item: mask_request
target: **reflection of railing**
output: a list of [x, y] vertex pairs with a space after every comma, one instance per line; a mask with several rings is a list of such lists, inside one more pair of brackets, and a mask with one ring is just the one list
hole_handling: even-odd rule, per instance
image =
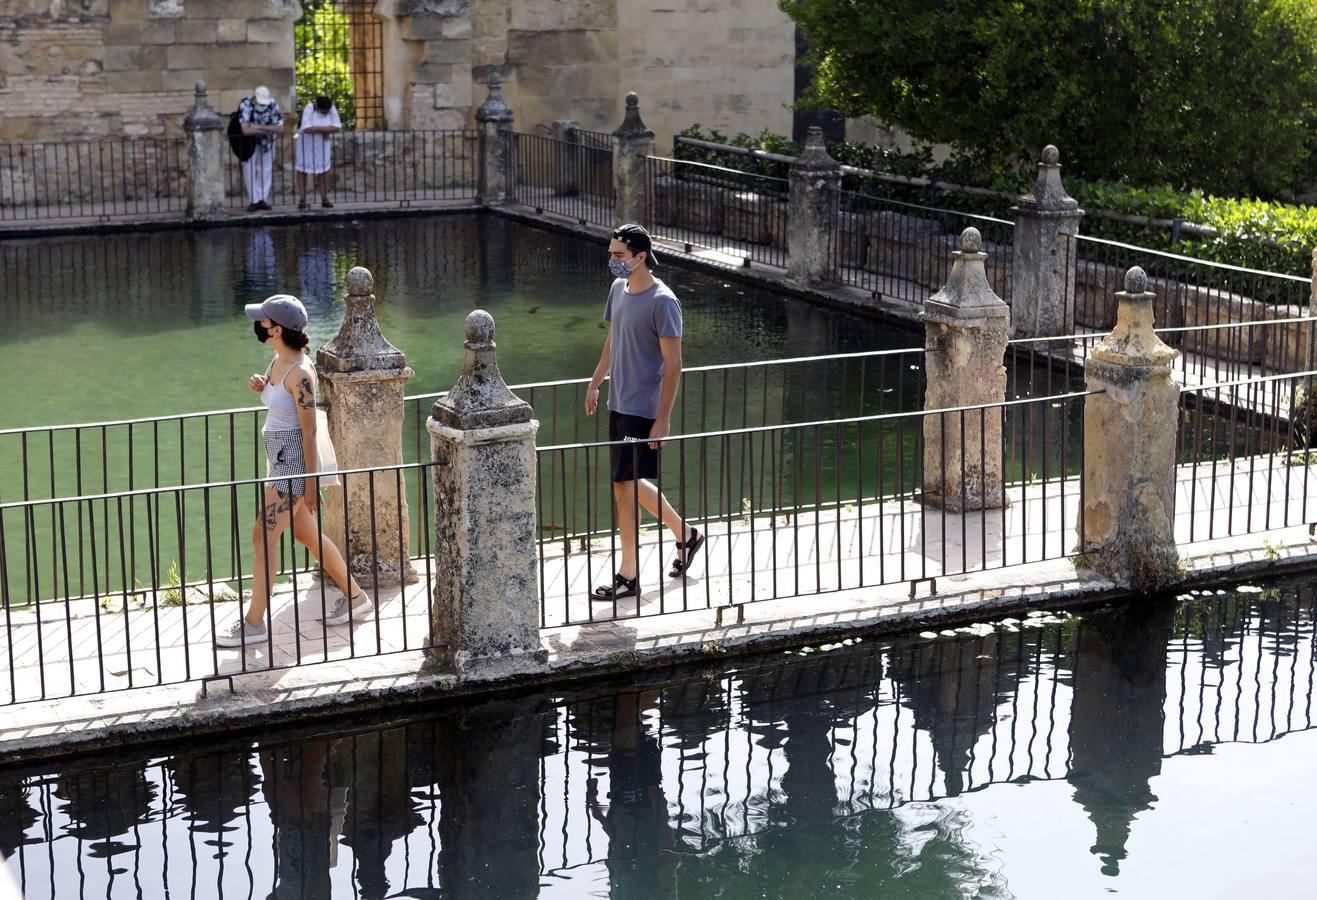
[[95, 140], [10, 144], [0, 144], [0, 220], [89, 217], [101, 220], [152, 213], [184, 211], [187, 200], [187, 149], [183, 138], [104, 138]]
[[[1074, 787], [1053, 800], [1083, 805], [1097, 827], [1137, 837], [1140, 814], [1153, 800], [1148, 781], [1169, 767], [1213, 767], [1213, 744], [1266, 742], [1315, 727], [1309, 698], [1316, 686], [1313, 591], [1304, 589], [1207, 597], [1178, 606], [1096, 612], [1060, 621], [1042, 616], [934, 639], [859, 646], [745, 666], [732, 674], [649, 675], [623, 687], [583, 689], [555, 698], [533, 697], [483, 713], [478, 704], [376, 729], [299, 738], [264, 737], [257, 748], [241, 739], [157, 758], [85, 760], [31, 774], [0, 774], [6, 824], [0, 845], [25, 896], [165, 896], [201, 885], [218, 900], [305, 888], [308, 896], [414, 895], [479, 878], [489, 897], [533, 894], [537, 879], [570, 880], [592, 863], [608, 863], [582, 877], [610, 879], [620, 889], [667, 876], [735, 888], [762, 865], [766, 852], [808, 829], [817, 849], [823, 821], [837, 837], [825, 850], [839, 867], [862, 846], [884, 856], [930, 828], [928, 821], [894, 818], [856, 842], [847, 821], [973, 791], [1065, 779]], [[1103, 833], [1083, 836], [1083, 848], [1120, 857], [1127, 849]]]

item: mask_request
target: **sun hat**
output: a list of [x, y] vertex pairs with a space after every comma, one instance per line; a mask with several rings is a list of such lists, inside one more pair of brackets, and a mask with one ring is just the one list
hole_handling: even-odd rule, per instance
[[267, 319], [283, 327], [297, 331], [304, 331], [308, 321], [306, 309], [299, 299], [291, 295], [277, 294], [266, 298], [263, 302], [245, 305], [244, 310], [248, 318], [254, 321]]
[[253, 99], [254, 105], [261, 107], [265, 107], [269, 105], [273, 99], [270, 91], [266, 86], [262, 85], [256, 88]]
[[644, 227], [638, 224], [624, 224], [613, 231], [612, 238], [621, 241], [634, 253], [645, 251], [649, 265], [653, 267], [658, 265], [658, 260], [653, 250], [651, 237]]

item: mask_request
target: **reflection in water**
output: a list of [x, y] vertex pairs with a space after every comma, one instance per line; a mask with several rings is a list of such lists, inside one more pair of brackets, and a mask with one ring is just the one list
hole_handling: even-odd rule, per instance
[[1129, 857], [1154, 870], [1156, 862], [1132, 838], [1157, 826], [1143, 814], [1177, 796], [1158, 784], [1171, 766], [1210, 792], [1224, 777], [1214, 744], [1265, 744], [1313, 727], [1314, 603], [1312, 588], [1288, 588], [1211, 597], [1180, 604], [1151, 602], [1063, 618], [1040, 614], [931, 638], [866, 641], [816, 654], [790, 654], [703, 671], [647, 672], [633, 683], [453, 704], [401, 724], [182, 751], [158, 760], [84, 761], [56, 771], [0, 772], [0, 847], [27, 896], [402, 897], [519, 898], [591, 894], [618, 898], [817, 896], [822, 886], [837, 896], [1012, 896], [1011, 872], [1024, 864], [973, 804], [1035, 802], [1039, 822], [1079, 821], [1080, 831], [1056, 831], [1097, 864], [1065, 873], [1085, 894], [1133, 886]]

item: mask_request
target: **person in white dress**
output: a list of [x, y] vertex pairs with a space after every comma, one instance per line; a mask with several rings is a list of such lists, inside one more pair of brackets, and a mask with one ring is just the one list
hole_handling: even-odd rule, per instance
[[341, 130], [341, 121], [335, 105], [329, 97], [320, 96], [305, 106], [301, 116], [297, 142], [296, 181], [299, 201], [298, 209], [306, 209], [306, 179], [308, 174], [314, 175], [323, 208], [332, 208], [333, 204], [328, 197], [329, 178], [332, 161], [331, 135]]

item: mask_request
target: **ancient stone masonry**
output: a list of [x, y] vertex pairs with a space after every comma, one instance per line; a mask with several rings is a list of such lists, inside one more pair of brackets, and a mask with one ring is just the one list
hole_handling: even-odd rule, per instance
[[[401, 466], [403, 462], [402, 431], [405, 409], [403, 393], [406, 382], [414, 375], [403, 354], [381, 334], [376, 316], [372, 274], [366, 269], [357, 266], [348, 273], [346, 307], [343, 323], [336, 337], [316, 353], [321, 401], [326, 406], [329, 429], [340, 470]], [[377, 584], [415, 583], [417, 577], [409, 553], [410, 520], [406, 492], [407, 473], [379, 472], [342, 475], [343, 485], [327, 492], [324, 513], [325, 532], [343, 551], [353, 575], [370, 591]]]
[[1074, 331], [1074, 306], [1070, 288], [1075, 282], [1076, 255], [1075, 242], [1083, 212], [1065, 190], [1060, 177], [1059, 151], [1054, 145], [1044, 147], [1035, 185], [1030, 193], [1022, 196], [1013, 211], [1016, 217], [1014, 236], [1013, 336], [1024, 338], [1072, 335]]
[[[1003, 403], [1006, 398], [1006, 371], [1003, 363], [1010, 323], [1010, 307], [994, 293], [986, 277], [980, 232], [971, 226], [960, 235], [960, 249], [952, 253], [951, 273], [944, 288], [927, 301], [922, 317], [926, 327], [926, 388], [924, 410]], [[1002, 409], [996, 408], [924, 416], [924, 423], [923, 500], [955, 512], [996, 508], [1008, 505], [1003, 482], [1002, 433]]]
[[503, 202], [508, 198], [512, 185], [514, 161], [510, 157], [510, 147], [507, 138], [513, 127], [513, 113], [501, 96], [501, 77], [495, 73], [490, 79], [487, 99], [479, 108], [476, 115], [480, 133], [478, 201], [486, 204]]
[[1179, 388], [1171, 371], [1178, 352], [1164, 344], [1153, 331], [1153, 295], [1143, 269], [1134, 266], [1126, 273], [1125, 290], [1120, 293], [1116, 328], [1095, 347], [1085, 365], [1086, 387], [1095, 393], [1084, 400], [1084, 500], [1078, 527], [1079, 550], [1087, 564], [1113, 580], [1125, 582], [1139, 592], [1153, 592], [1178, 580], [1178, 552], [1174, 536], [1175, 459]]
[[827, 153], [822, 131], [817, 125], [809, 129], [805, 149], [791, 167], [789, 175], [788, 241], [789, 262], [787, 275], [790, 279], [805, 284], [833, 281], [835, 276], [830, 236], [833, 229], [837, 194], [841, 181], [841, 166]]
[[613, 133], [613, 172], [616, 216], [617, 224], [634, 223], [652, 226], [653, 222], [649, 199], [651, 194], [647, 182], [649, 171], [646, 158], [654, 152], [655, 134], [643, 122], [640, 115], [638, 96], [633, 92], [626, 95], [624, 121]]
[[208, 107], [206, 100], [206, 83], [198, 81], [195, 86], [195, 106], [184, 120], [184, 129], [188, 136], [188, 216], [197, 220], [213, 219], [221, 215], [224, 207], [224, 174], [222, 166], [226, 140], [224, 120]]
[[535, 508], [536, 474], [535, 435], [539, 426], [530, 406], [507, 389], [497, 366], [493, 318], [481, 309], [467, 316], [464, 369], [451, 390], [434, 404], [427, 426], [431, 437], [435, 518], [435, 586], [431, 609], [432, 632], [438, 645], [433, 652], [465, 676], [496, 677], [536, 671], [546, 665], [547, 651], [540, 645]]

